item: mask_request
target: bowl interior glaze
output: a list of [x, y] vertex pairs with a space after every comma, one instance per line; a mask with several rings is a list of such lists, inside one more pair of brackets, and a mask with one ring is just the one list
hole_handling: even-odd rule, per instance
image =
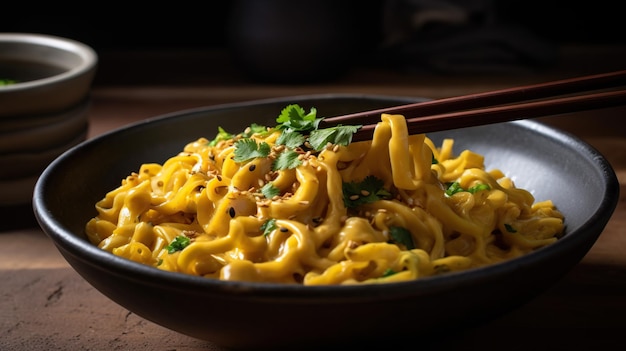
[[39, 224], [73, 268], [99, 291], [122, 306], [146, 319], [189, 336], [210, 341], [222, 346], [240, 349], [274, 349], [308, 345], [312, 348], [331, 345], [390, 345], [389, 335], [403, 334], [427, 339], [443, 330], [448, 332], [486, 321], [507, 312], [528, 301], [552, 285], [582, 259], [601, 233], [617, 204], [619, 188], [616, 176], [606, 159], [590, 146], [573, 136], [534, 121], [527, 120], [431, 133], [427, 135], [437, 144], [444, 138], [454, 138], [457, 153], [467, 148], [484, 155], [489, 168], [499, 168], [512, 177], [518, 186], [531, 191], [538, 201], [552, 199], [566, 217], [566, 235], [557, 243], [508, 262], [465, 272], [426, 278], [417, 281], [383, 285], [310, 287], [238, 282], [223, 282], [162, 271], [116, 257], [93, 246], [85, 238], [84, 225], [95, 213], [94, 204], [131, 172], [136, 171], [141, 163], [164, 161], [181, 150], [185, 144], [200, 137], [213, 138], [219, 125], [230, 131], [239, 131], [253, 122], [271, 126], [284, 106], [296, 102], [306, 109], [316, 107], [321, 118], [419, 101], [417, 98], [343, 94], [307, 95], [206, 107], [160, 116], [113, 131], [82, 143], [57, 158], [43, 173], [35, 187], [33, 205]]

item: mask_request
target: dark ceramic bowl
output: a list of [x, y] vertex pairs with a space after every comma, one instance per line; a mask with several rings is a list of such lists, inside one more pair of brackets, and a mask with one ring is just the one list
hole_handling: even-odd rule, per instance
[[95, 215], [94, 204], [108, 191], [119, 185], [120, 180], [146, 162], [162, 162], [179, 152], [186, 143], [202, 136], [213, 138], [218, 126], [231, 130], [241, 130], [252, 122], [272, 125], [281, 109], [290, 103], [298, 103], [306, 108], [316, 107], [321, 117], [414, 102], [413, 98], [353, 95], [316, 95], [230, 104], [184, 111], [137, 123], [84, 142], [66, 152], [50, 164], [36, 184], [33, 205], [39, 223], [72, 267], [92, 285], [106, 296], [137, 315], [170, 329], [226, 347], [246, 349], [274, 349], [348, 345], [364, 347], [383, 343], [386, 347], [400, 335], [425, 341], [442, 331], [449, 333], [466, 325], [475, 325], [506, 313], [527, 302], [550, 287], [583, 258], [599, 236], [617, 205], [619, 189], [615, 173], [604, 157], [591, 147], [575, 137], [533, 121], [527, 120], [433, 133], [428, 135], [437, 143], [444, 137], [454, 137], [456, 150], [468, 148], [485, 155], [488, 168], [498, 167], [513, 177], [517, 186], [531, 191], [537, 200], [552, 199], [566, 218], [566, 235], [557, 243], [508, 262], [474, 270], [400, 283], [360, 286], [301, 286], [219, 281], [163, 271], [114, 256], [88, 243], [84, 233], [85, 223]]

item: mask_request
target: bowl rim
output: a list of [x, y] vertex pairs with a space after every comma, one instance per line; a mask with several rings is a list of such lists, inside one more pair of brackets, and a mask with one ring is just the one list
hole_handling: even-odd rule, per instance
[[79, 76], [93, 70], [98, 63], [98, 56], [95, 50], [91, 46], [76, 40], [59, 36], [36, 33], [9, 32], [11, 33], [0, 33], [0, 43], [12, 43], [31, 44], [39, 46], [52, 48], [74, 54], [80, 58], [80, 63], [76, 66], [52, 76], [3, 86], [0, 91], [10, 92], [30, 89], [41, 86], [49, 85], [64, 81], [76, 76]]
[[[175, 290], [201, 291], [205, 294], [229, 294], [234, 298], [274, 300], [288, 299], [292, 301], [310, 298], [326, 298], [336, 302], [345, 301], [355, 302], [359, 301], [388, 300], [415, 295], [417, 291], [425, 294], [448, 290], [452, 281], [459, 288], [511, 274], [520, 268], [545, 261], [561, 252], [566, 252], [591, 238], [582, 234], [591, 229], [603, 228], [619, 201], [619, 183], [613, 168], [600, 152], [581, 139], [567, 132], [534, 120], [528, 119], [506, 122], [549, 138], [561, 144], [575, 145], [578, 150], [598, 165], [606, 184], [605, 199], [591, 216], [592, 220], [586, 222], [575, 232], [571, 232], [560, 239], [558, 245], [550, 245], [503, 263], [438, 276], [426, 277], [410, 281], [376, 284], [306, 286], [275, 283], [224, 281], [160, 270], [113, 255], [99, 248], [65, 227], [53, 217], [47, 208], [44, 196], [47, 180], [60, 164], [71, 162], [72, 157], [85, 147], [93, 146], [110, 135], [140, 128], [146, 124], [161, 123], [195, 113], [245, 107], [250, 105], [322, 98], [351, 98], [384, 99], [407, 103], [425, 100], [417, 97], [378, 95], [374, 94], [326, 93], [269, 98], [199, 107], [167, 113], [123, 126], [82, 142], [63, 153], [44, 170], [34, 187], [33, 208], [37, 221], [45, 233], [51, 237], [63, 255], [69, 254], [92, 267], [160, 288]], [[599, 230], [593, 241], [600, 235]]]

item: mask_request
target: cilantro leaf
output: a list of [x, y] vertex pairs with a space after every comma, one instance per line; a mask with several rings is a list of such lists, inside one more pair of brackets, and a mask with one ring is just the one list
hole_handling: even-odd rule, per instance
[[300, 133], [296, 132], [282, 132], [280, 136], [277, 139], [276, 144], [283, 145], [289, 148], [296, 148], [302, 145], [306, 141], [306, 137]]
[[255, 134], [259, 134], [264, 135], [268, 133], [268, 130], [266, 126], [261, 125], [254, 123], [252, 123], [249, 127], [245, 129], [241, 136], [245, 138], [248, 138]]
[[297, 104], [290, 104], [283, 109], [276, 120], [278, 124], [277, 128], [289, 132], [295, 131], [306, 132], [316, 129], [322, 118], [316, 118], [317, 112], [316, 108], [311, 108], [308, 114], [306, 112], [302, 107]]
[[272, 166], [273, 170], [293, 169], [297, 167], [302, 164], [302, 160], [298, 159], [299, 153], [291, 149], [287, 149], [280, 153], [277, 157]]
[[349, 208], [353, 208], [363, 204], [374, 202], [383, 199], [387, 199], [391, 198], [391, 193], [383, 188], [384, 182], [380, 179], [372, 175], [368, 175], [362, 182], [355, 182], [343, 183], [342, 186], [344, 202], [345, 206]]
[[406, 247], [407, 250], [411, 250], [415, 248], [415, 245], [410, 231], [405, 228], [401, 227], [391, 226], [393, 227], [389, 227], [390, 235], [393, 242], [400, 244]]
[[328, 143], [346, 146], [351, 142], [353, 134], [362, 126], [358, 125], [353, 125], [347, 126], [339, 125], [337, 126], [311, 131], [309, 138], [309, 142], [314, 149], [318, 151], [323, 149]]
[[397, 273], [393, 269], [389, 268], [388, 268], [382, 273], [381, 278], [388, 277]]
[[172, 254], [178, 251], [181, 251], [191, 243], [190, 239], [187, 237], [182, 235], [178, 235], [180, 236], [175, 237], [173, 241], [168, 245], [167, 244], [166, 248], [169, 254]]
[[327, 129], [316, 130], [311, 132], [309, 138], [309, 142], [315, 150], [322, 150], [332, 138], [335, 131], [331, 128], [325, 128]]
[[473, 194], [479, 191], [485, 190], [489, 190], [491, 189], [489, 185], [487, 184], [478, 184], [474, 186], [473, 186], [466, 190], [461, 187], [459, 182], [453, 182], [451, 183], [446, 183], [447, 187], [445, 193], [447, 196], [451, 196], [459, 192], [469, 192]]
[[456, 193], [464, 191], [465, 190], [461, 187], [459, 182], [454, 182], [450, 183], [446, 183], [447, 187], [445, 193], [447, 196], [451, 196], [455, 194]]
[[489, 185], [487, 184], [477, 184], [477, 185], [470, 187], [467, 191], [473, 194], [479, 191], [485, 190], [489, 190], [491, 189]]
[[2, 86], [14, 84], [18, 83], [18, 81], [13, 79], [0, 79], [0, 86]]
[[231, 139], [235, 136], [225, 130], [220, 126], [219, 128], [218, 126], [218, 133], [214, 139], [209, 142], [209, 146], [215, 146], [219, 141]]
[[260, 229], [263, 233], [264, 236], [266, 236], [270, 234], [270, 233], [278, 228], [276, 224], [276, 220], [272, 218], [273, 219], [269, 219], [262, 224], [260, 228]]
[[271, 199], [275, 196], [280, 194], [280, 189], [275, 186], [270, 182], [268, 183], [267, 183], [260, 189], [265, 198], [270, 199]]
[[240, 139], [235, 143], [234, 160], [237, 162], [244, 162], [256, 158], [263, 157], [267, 157], [271, 151], [271, 147], [267, 143], [263, 142], [259, 143], [252, 139]]

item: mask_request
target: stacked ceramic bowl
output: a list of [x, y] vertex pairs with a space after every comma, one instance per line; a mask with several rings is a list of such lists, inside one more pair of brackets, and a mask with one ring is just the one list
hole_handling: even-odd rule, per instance
[[30, 204], [32, 199], [32, 190], [40, 174], [51, 161], [68, 149], [86, 139], [88, 130], [88, 113], [90, 105], [90, 92], [97, 65], [97, 55], [93, 49], [87, 45], [67, 38], [31, 33], [0, 33], [0, 207]]

